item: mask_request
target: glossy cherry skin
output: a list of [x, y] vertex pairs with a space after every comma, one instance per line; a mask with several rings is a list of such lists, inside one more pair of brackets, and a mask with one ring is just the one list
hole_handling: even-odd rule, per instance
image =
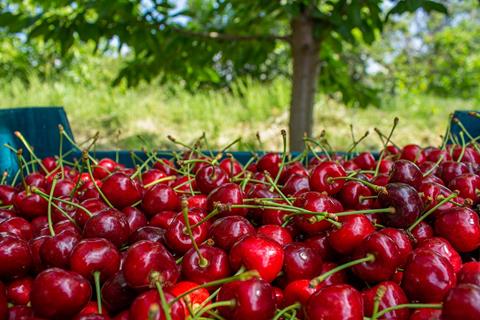
[[325, 192], [330, 195], [333, 195], [340, 191], [346, 181], [342, 179], [334, 180], [330, 178], [345, 177], [346, 173], [343, 167], [339, 164], [335, 162], [331, 161], [325, 161], [316, 166], [311, 172], [310, 176], [309, 181], [310, 186], [313, 191], [321, 192]]
[[244, 195], [238, 184], [232, 183], [225, 183], [214, 189], [208, 196], [207, 200], [208, 204], [207, 209], [210, 212], [215, 209], [217, 204], [221, 204], [227, 206], [224, 210], [220, 210], [219, 216], [246, 216], [247, 212], [247, 208], [228, 208], [228, 205], [239, 205], [243, 204]]
[[425, 157], [422, 151], [421, 147], [415, 144], [410, 144], [405, 146], [404, 146], [402, 150], [401, 149], [400, 157], [401, 159], [405, 159], [415, 163], [420, 164], [424, 162], [425, 161]]
[[392, 207], [395, 209], [395, 213], [389, 214], [382, 214], [382, 220], [385, 225], [398, 228], [406, 228], [413, 224], [419, 216], [422, 210], [423, 206], [422, 202], [416, 190], [412, 186], [402, 183], [389, 183], [386, 187], [386, 192], [379, 192], [379, 200], [383, 208], [384, 207]]
[[447, 259], [453, 267], [455, 274], [461, 269], [462, 265], [462, 261], [461, 257], [458, 253], [446, 239], [438, 237], [431, 237], [433, 238], [426, 239], [419, 242], [416, 248], [419, 249], [425, 249], [433, 251]]
[[229, 257], [233, 270], [238, 270], [242, 265], [246, 267], [247, 270], [257, 270], [259, 273], [261, 278], [268, 282], [270, 282], [274, 280], [282, 269], [284, 258], [284, 252], [282, 247], [277, 242], [263, 237], [251, 235], [243, 238], [232, 246]]
[[[150, 189], [153, 185], [158, 184], [168, 184], [167, 178], [166, 180], [165, 178], [169, 176], [162, 170], [156, 169], [149, 169], [148, 171], [144, 172], [141, 176], [141, 180], [142, 184], [145, 189]], [[165, 181], [160, 181], [163, 180]]]
[[441, 302], [448, 292], [456, 284], [456, 276], [452, 266], [447, 259], [433, 251], [422, 249], [414, 251], [405, 267], [403, 277], [402, 286], [409, 299], [419, 301], [423, 303], [432, 303]]
[[358, 167], [363, 170], [371, 170], [375, 169], [376, 163], [375, 159], [371, 153], [369, 152], [363, 152], [356, 156], [353, 160]]
[[[47, 208], [48, 204], [47, 201], [38, 195], [33, 193], [27, 193], [25, 190], [20, 192], [15, 195], [13, 203], [15, 210], [19, 215], [24, 217], [28, 219], [32, 219], [36, 217], [46, 215], [47, 213]], [[44, 190], [39, 188], [39, 190], [45, 192]]]
[[400, 263], [399, 254], [399, 250], [392, 238], [380, 232], [374, 232], [365, 238], [359, 247], [355, 250], [354, 257], [356, 259], [362, 258], [367, 256], [367, 254], [371, 254], [375, 257], [374, 261], [365, 262], [356, 265], [352, 267], [353, 272], [361, 279], [368, 282], [375, 282], [388, 280], [392, 277]]
[[367, 236], [376, 230], [370, 220], [365, 215], [355, 214], [340, 217], [339, 220], [341, 227], [332, 229], [328, 236], [328, 240], [332, 248], [340, 254], [349, 255], [358, 247]]
[[477, 203], [479, 201], [480, 181], [480, 176], [475, 174], [471, 174], [467, 173], [456, 177], [450, 181], [448, 185], [451, 190], [458, 193], [463, 198], [472, 200], [473, 203]]
[[443, 181], [447, 184], [454, 179], [454, 178], [463, 174], [470, 173], [470, 171], [468, 167], [465, 163], [452, 161], [446, 161], [441, 164], [440, 163], [441, 171], [441, 177]]
[[[394, 282], [390, 281], [385, 281], [387, 282], [382, 282], [375, 286], [367, 289], [362, 292], [363, 299], [364, 305], [364, 312], [365, 316], [371, 317], [373, 312], [374, 302], [377, 294], [377, 290], [382, 286], [384, 288], [385, 292], [380, 300], [378, 311], [394, 306], [402, 304], [405, 304], [409, 302], [407, 297], [400, 286]], [[387, 319], [408, 320], [410, 312], [406, 307], [401, 309], [395, 310], [387, 313], [378, 319]]]
[[16, 305], [27, 305], [30, 301], [30, 293], [32, 288], [33, 280], [34, 279], [27, 277], [16, 279], [9, 283], [6, 289], [7, 299], [12, 303]]
[[310, 285], [310, 280], [304, 279], [295, 280], [288, 283], [284, 290], [284, 301], [283, 306], [286, 307], [300, 301], [301, 305], [305, 305], [312, 294], [316, 292], [319, 288], [312, 288]]
[[5, 209], [0, 209], [0, 223], [8, 219], [16, 216], [15, 212], [13, 210]]
[[44, 317], [50, 319], [64, 319], [74, 315], [80, 311], [87, 303], [90, 299], [92, 292], [89, 282], [77, 273], [56, 268], [52, 268], [41, 272], [34, 280], [31, 293], [31, 301], [33, 309], [38, 316]]
[[480, 286], [480, 262], [468, 262], [464, 264], [463, 265], [459, 273], [458, 274], [458, 279], [457, 283], [459, 284], [466, 283], [473, 284], [479, 286]]
[[358, 210], [369, 209], [373, 207], [374, 199], [370, 198], [364, 199], [364, 197], [369, 197], [373, 195], [373, 193], [370, 188], [356, 181], [347, 181], [344, 185], [340, 191], [338, 196], [345, 208], [354, 210]]
[[393, 163], [393, 166], [390, 172], [390, 182], [396, 182], [408, 184], [416, 189], [419, 187], [423, 179], [423, 175], [421, 171], [418, 166], [414, 163], [408, 160], [398, 160]]
[[293, 175], [288, 177], [288, 178], [282, 188], [282, 191], [285, 195], [290, 196], [302, 192], [310, 191], [309, 180], [308, 176], [296, 174]]
[[429, 224], [424, 221], [423, 221], [418, 224], [417, 225], [410, 233], [413, 238], [411, 239], [416, 243], [417, 243], [425, 239], [431, 238], [434, 234], [433, 229]]
[[298, 243], [292, 243], [284, 246], [284, 259], [283, 270], [288, 282], [300, 279], [309, 279], [319, 275], [320, 269], [321, 271], [322, 260], [321, 256], [310, 247], [302, 243], [296, 242]]
[[264, 155], [257, 161], [257, 172], [263, 173], [263, 172], [267, 171], [274, 180], [277, 175], [281, 164], [281, 158], [279, 154], [273, 153], [268, 153]]
[[[109, 208], [102, 200], [96, 199], [88, 199], [83, 201], [79, 204], [84, 208], [86, 209], [93, 215], [95, 215], [104, 210], [108, 208]], [[75, 213], [74, 218], [79, 227], [83, 228], [85, 224], [88, 220], [90, 217], [86, 211], [79, 208], [78, 207]]]
[[228, 319], [235, 320], [251, 319], [262, 320], [268, 320], [273, 318], [275, 311], [275, 299], [273, 293], [273, 289], [271, 285], [263, 280], [254, 278], [246, 281], [235, 281], [223, 285], [218, 294], [217, 301], [223, 301], [234, 300], [236, 304], [232, 307], [220, 307], [218, 308], [220, 315]]
[[123, 275], [123, 271], [119, 271], [113, 276], [104, 283], [101, 289], [102, 299], [103, 304], [107, 307], [109, 311], [114, 312], [114, 313], [120, 311], [129, 306], [136, 296], [137, 292], [127, 284]]
[[257, 235], [258, 235], [271, 239], [275, 241], [281, 245], [284, 246], [292, 242], [293, 240], [291, 235], [288, 229], [284, 227], [282, 227], [278, 225], [270, 225], [266, 224], [261, 226], [257, 229]]
[[220, 186], [228, 182], [229, 177], [225, 171], [221, 168], [217, 166], [209, 166], [204, 167], [197, 172], [195, 176], [195, 181], [198, 189], [204, 194], [208, 195], [211, 191]]
[[343, 284], [338, 285], [333, 285], [321, 288], [310, 297], [305, 307], [304, 311], [307, 319], [312, 320], [316, 319], [335, 320], [347, 319], [356, 320], [363, 320], [363, 303], [361, 294], [355, 289], [349, 285]]
[[472, 320], [480, 319], [480, 287], [472, 284], [461, 284], [450, 290], [450, 291], [443, 301], [442, 315], [442, 319], [449, 320], [459, 319]]
[[165, 244], [165, 229], [160, 228], [152, 226], [145, 226], [140, 228], [132, 234], [130, 235], [129, 239], [129, 243], [132, 244], [142, 240], [149, 240], [151, 241], [160, 243]]
[[[129, 317], [130, 320], [162, 320], [166, 319], [166, 317], [162, 307], [160, 297], [158, 292], [156, 289], [147, 291], [138, 296], [133, 302], [130, 308]], [[185, 319], [185, 311], [183, 305], [178, 301], [170, 307], [170, 316], [172, 320], [181, 320]], [[170, 303], [175, 298], [172, 294], [168, 292], [164, 292], [165, 298], [167, 303]]]
[[152, 226], [160, 228], [165, 229], [169, 226], [178, 213], [174, 211], [161, 211], [153, 216], [150, 220], [149, 222], [149, 226]]
[[136, 182], [126, 175], [120, 172], [116, 172], [107, 177], [103, 182], [101, 189], [103, 193], [112, 204], [114, 206], [119, 209], [122, 209], [133, 204], [141, 199], [141, 194], [140, 189]]
[[16, 190], [14, 187], [7, 185], [0, 185], [0, 206], [3, 206], [12, 205], [13, 203], [16, 192]]
[[7, 232], [15, 235], [27, 241], [31, 240], [33, 236], [33, 231], [30, 223], [26, 220], [20, 217], [12, 217], [7, 219], [0, 223], [0, 232]]
[[217, 220], [210, 226], [209, 231], [209, 236], [215, 241], [215, 245], [227, 251], [241, 238], [244, 236], [255, 235], [255, 229], [251, 223], [245, 218], [240, 216], [228, 216]]
[[219, 165], [225, 172], [229, 177], [233, 177], [238, 175], [242, 172], [243, 168], [241, 164], [235, 159], [230, 157], [231, 158], [226, 158], [221, 161], [220, 161]]
[[436, 217], [434, 227], [436, 234], [447, 239], [458, 252], [470, 252], [480, 247], [480, 224], [478, 214], [474, 211], [468, 208], [460, 207], [456, 207], [443, 211], [440, 216]]
[[175, 174], [174, 168], [175, 170], [175, 165], [171, 160], [165, 159], [159, 159], [158, 161], [153, 164], [153, 168], [164, 171], [167, 175], [171, 175]]
[[114, 245], [106, 239], [100, 238], [91, 238], [89, 239], [84, 239], [77, 244], [71, 254], [70, 259], [70, 266], [71, 270], [76, 272], [88, 279], [93, 279], [93, 272], [97, 271], [100, 272], [100, 278], [102, 282], [114, 275], [119, 270], [121, 257], [120, 253]]
[[197, 252], [192, 248], [184, 255], [182, 263], [182, 274], [184, 278], [195, 283], [202, 284], [227, 277], [230, 275], [230, 268], [228, 256], [225, 251], [216, 247], [205, 245], [201, 245], [199, 248], [202, 257], [206, 259], [208, 265], [204, 266], [200, 266], [200, 258]]
[[145, 213], [150, 217], [161, 211], [175, 211], [180, 208], [180, 199], [174, 190], [170, 187], [166, 185], [162, 184], [158, 184], [153, 187], [145, 193], [142, 202], [142, 207]]
[[188, 208], [190, 208], [195, 209], [193, 208], [200, 209], [206, 211], [208, 210], [208, 203], [207, 196], [202, 194], [198, 194], [188, 197], [187, 201], [188, 203]]
[[43, 243], [40, 248], [40, 253], [41, 259], [43, 263], [46, 267], [55, 267], [67, 269], [69, 265], [69, 261], [71, 253], [76, 245], [80, 240], [80, 235], [76, 232], [66, 230], [59, 233], [52, 237], [48, 237]]
[[83, 234], [84, 238], [96, 238], [100, 237], [108, 240], [118, 247], [120, 247], [127, 243], [130, 231], [127, 219], [123, 213], [114, 209], [107, 209], [91, 217], [86, 223], [84, 227]]
[[328, 238], [328, 234], [318, 234], [320, 235], [313, 236], [308, 238], [304, 240], [304, 243], [312, 248], [321, 256], [323, 260], [332, 261], [334, 260], [335, 252], [331, 246], [329, 241]]
[[[177, 253], [183, 254], [187, 251], [193, 246], [192, 241], [190, 237], [186, 231], [186, 226], [185, 219], [182, 213], [179, 213], [173, 220], [169, 226], [166, 230], [165, 235], [165, 241], [168, 247]], [[193, 237], [196, 243], [199, 244], [206, 240], [208, 235], [209, 222], [207, 221], [191, 229]], [[193, 213], [191, 209], [188, 216], [188, 220], [191, 226], [195, 225], [202, 220], [203, 216], [198, 214]]]
[[[210, 294], [205, 288], [199, 288], [194, 291], [188, 294], [182, 299], [185, 304], [189, 306], [184, 308], [185, 312], [185, 317], [192, 315], [197, 311], [199, 311], [200, 307], [211, 304], [211, 302], [204, 302], [209, 298]], [[199, 286], [196, 282], [183, 281], [179, 282], [169, 289], [172, 294], [177, 297], [190, 290]], [[191, 314], [189, 310], [193, 310], [193, 314]]]
[[441, 310], [435, 309], [422, 308], [414, 310], [409, 319], [410, 320], [440, 320], [441, 318]]
[[125, 207], [122, 211], [125, 215], [127, 219], [128, 225], [129, 225], [130, 235], [140, 228], [146, 226], [148, 222], [148, 221], [145, 215], [142, 211], [137, 208], [133, 207]]
[[8, 310], [8, 317], [4, 319], [13, 320], [42, 320], [45, 318], [40, 318], [36, 316], [35, 315], [33, 309], [30, 307], [22, 305], [17, 305], [10, 307]]
[[133, 244], [127, 251], [123, 264], [123, 273], [126, 281], [132, 288], [142, 288], [155, 287], [155, 282], [159, 281], [168, 286], [174, 284], [177, 280], [180, 274], [179, 270], [173, 257], [163, 245], [156, 242], [145, 240]]
[[15, 277], [21, 277], [27, 274], [33, 265], [33, 262], [29, 246], [27, 242], [13, 235], [2, 233], [0, 236], [0, 279], [7, 279]]
[[398, 249], [398, 253], [399, 267], [403, 267], [412, 251], [412, 245], [409, 238], [407, 233], [403, 229], [385, 228], [378, 231], [390, 237], [394, 242]]

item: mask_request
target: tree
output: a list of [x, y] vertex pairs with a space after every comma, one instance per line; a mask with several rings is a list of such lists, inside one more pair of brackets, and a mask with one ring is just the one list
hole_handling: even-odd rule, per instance
[[132, 56], [119, 74], [117, 80], [126, 79], [130, 85], [143, 79], [148, 81], [158, 76], [164, 81], [177, 80], [194, 89], [206, 85], [221, 86], [236, 78], [247, 75], [264, 80], [269, 79], [285, 71], [285, 65], [292, 68], [288, 73], [292, 79], [289, 146], [291, 151], [303, 149], [303, 134], [311, 135], [314, 100], [319, 81], [325, 91], [340, 91], [343, 101], [364, 104], [370, 103], [374, 97], [374, 91], [355, 79], [342, 65], [345, 47], [359, 42], [372, 43], [380, 32], [389, 15], [415, 11], [420, 8], [429, 11], [447, 12], [445, 6], [436, 1], [426, 0], [280, 0], [190, 0], [180, 8], [168, 0], [90, 0], [78, 1], [56, 0], [9, 0], [0, 10], [0, 27], [11, 33], [25, 32], [30, 39], [39, 38], [58, 44], [60, 53], [66, 54], [76, 41], [94, 42], [97, 48], [126, 48]]

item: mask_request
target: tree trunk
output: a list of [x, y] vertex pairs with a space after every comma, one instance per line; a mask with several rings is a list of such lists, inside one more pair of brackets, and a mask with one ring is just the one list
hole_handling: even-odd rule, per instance
[[292, 93], [291, 98], [289, 129], [290, 129], [289, 140], [290, 151], [302, 151], [304, 148], [303, 138], [305, 134], [311, 136], [312, 132], [313, 116], [313, 109], [318, 76], [319, 46], [318, 40], [315, 39], [314, 32], [315, 23], [311, 17], [305, 12], [294, 18], [291, 24], [292, 30], [291, 45], [293, 61]]

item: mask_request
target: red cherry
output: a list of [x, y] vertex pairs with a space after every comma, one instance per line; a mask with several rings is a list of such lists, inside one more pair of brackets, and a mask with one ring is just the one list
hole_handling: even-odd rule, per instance
[[436, 218], [434, 227], [436, 234], [445, 238], [451, 243], [454, 248], [460, 252], [470, 252], [480, 247], [480, 224], [478, 214], [474, 211], [468, 208], [456, 207], [444, 211], [441, 215]]
[[231, 215], [238, 216], [246, 216], [248, 210], [244, 208], [228, 208], [229, 205], [239, 205], [243, 204], [244, 197], [243, 192], [237, 184], [231, 183], [225, 183], [210, 192], [207, 199], [208, 203], [208, 208], [207, 208], [210, 212], [215, 209], [217, 204], [221, 204], [227, 206], [227, 208], [223, 210], [220, 210], [219, 215], [222, 216], [227, 216]]
[[398, 253], [399, 265], [401, 268], [406, 263], [408, 258], [412, 251], [412, 246], [409, 238], [405, 230], [400, 229], [390, 228], [385, 228], [378, 231], [388, 236], [393, 240], [396, 245], [398, 249]]
[[431, 251], [433, 251], [442, 256], [448, 260], [452, 266], [455, 273], [459, 271], [462, 266], [462, 262], [461, 257], [458, 253], [447, 240], [442, 238], [436, 237], [431, 237], [433, 238], [426, 239], [418, 243], [417, 249], [425, 249]]
[[219, 164], [220, 168], [222, 168], [229, 177], [233, 177], [238, 175], [242, 172], [243, 168], [241, 164], [235, 159], [231, 157], [222, 160]]
[[207, 211], [208, 209], [208, 203], [207, 196], [202, 194], [197, 194], [199, 195], [190, 196], [187, 200], [189, 209], [190, 208], [195, 208]]
[[371, 153], [369, 152], [362, 152], [354, 158], [353, 159], [353, 160], [358, 167], [363, 170], [374, 170], [376, 165], [376, 163], [375, 159]]
[[206, 245], [201, 245], [199, 248], [199, 252], [206, 261], [206, 266], [201, 266], [200, 258], [197, 252], [193, 248], [184, 255], [182, 263], [182, 273], [186, 280], [201, 284], [221, 279], [229, 276], [230, 270], [228, 255], [221, 249]]
[[347, 255], [351, 254], [362, 242], [367, 236], [376, 230], [370, 220], [366, 216], [358, 214], [350, 215], [340, 217], [339, 221], [341, 224], [341, 228], [335, 228], [328, 234], [328, 240], [332, 248], [339, 253]]
[[219, 307], [218, 309], [221, 316], [233, 320], [253, 319], [260, 320], [268, 320], [273, 318], [275, 311], [275, 303], [272, 286], [268, 283], [260, 279], [252, 279], [244, 281], [236, 281], [223, 285], [218, 294], [217, 299], [219, 301], [227, 301], [231, 300], [234, 304], [230, 307]]
[[476, 285], [480, 286], [480, 262], [469, 262], [464, 264], [463, 265], [459, 273], [458, 274], [458, 284], [467, 283]]
[[[211, 302], [206, 303], [205, 301], [209, 298], [210, 294], [205, 288], [199, 288], [183, 297], [183, 301], [189, 305], [185, 310], [185, 317], [192, 315], [189, 310], [191, 310], [194, 312], [199, 311], [200, 306], [205, 306], [211, 304]], [[173, 295], [177, 297], [190, 290], [196, 288], [199, 284], [193, 282], [183, 281], [178, 283], [168, 290], [173, 294]]]
[[[150, 290], [143, 293], [136, 298], [132, 304], [130, 308], [130, 312], [129, 317], [130, 320], [161, 320], [166, 319], [164, 311], [161, 305], [161, 300], [159, 294], [157, 290]], [[185, 319], [185, 313], [183, 305], [177, 300], [170, 308], [170, 318], [173, 320], [181, 320]], [[164, 292], [166, 303], [171, 303], [175, 297], [168, 292]]]
[[30, 295], [33, 283], [33, 279], [28, 277], [21, 278], [14, 280], [8, 284], [7, 289], [7, 294], [8, 300], [12, 303], [16, 305], [27, 305], [30, 301]]
[[441, 310], [436, 309], [424, 308], [419, 308], [421, 309], [416, 309], [411, 315], [409, 319], [410, 320], [440, 320], [441, 318]]
[[338, 196], [345, 208], [355, 210], [361, 210], [368, 209], [372, 208], [374, 202], [374, 198], [370, 198], [373, 194], [370, 188], [369, 188], [363, 184], [356, 181], [347, 181], [342, 188]]
[[20, 217], [12, 217], [7, 219], [0, 223], [0, 233], [7, 232], [15, 235], [27, 241], [31, 240], [33, 236], [33, 232], [30, 223], [26, 220]]
[[309, 238], [305, 239], [304, 243], [312, 248], [321, 256], [323, 260], [327, 260], [329, 261], [334, 260], [333, 258], [335, 253], [334, 252], [333, 248], [332, 248], [328, 239], [328, 234], [323, 235], [321, 234], [319, 235], [313, 236]]
[[[29, 193], [26, 191], [21, 191], [15, 195], [14, 200], [14, 207], [16, 212], [20, 215], [28, 219], [31, 219], [40, 216], [47, 215], [47, 208], [48, 204], [46, 200], [34, 193]], [[45, 190], [39, 188], [40, 192]]]
[[309, 179], [308, 176], [296, 174], [289, 176], [289, 177], [282, 188], [282, 192], [287, 196], [291, 196], [295, 194], [303, 192], [310, 191]]
[[268, 153], [264, 155], [257, 161], [257, 172], [263, 173], [263, 172], [267, 171], [274, 180], [277, 175], [282, 161], [280, 155], [279, 155], [275, 153]]
[[[407, 304], [408, 300], [407, 297], [400, 286], [394, 282], [388, 281], [386, 282], [382, 282], [375, 286], [367, 289], [362, 292], [364, 307], [364, 312], [365, 316], [371, 317], [373, 312], [375, 298], [376, 298], [378, 290], [385, 290], [379, 301], [379, 306], [378, 311], [382, 311], [384, 309], [402, 304]], [[387, 313], [378, 319], [390, 319], [405, 320], [409, 319], [409, 315], [410, 311], [405, 308], [395, 310]]]
[[417, 300], [423, 303], [433, 303], [442, 301], [450, 289], [455, 285], [456, 279], [455, 273], [452, 266], [447, 259], [433, 251], [421, 249], [414, 251], [405, 267], [403, 278], [402, 286], [408, 297], [412, 300]]
[[158, 169], [164, 171], [167, 175], [171, 175], [175, 174], [175, 166], [173, 162], [167, 159], [160, 159], [152, 165], [156, 169]]
[[125, 215], [129, 226], [130, 234], [130, 235], [136, 231], [140, 228], [146, 226], [148, 222], [148, 221], [145, 215], [142, 211], [137, 208], [133, 207], [125, 207], [122, 211]]
[[29, 246], [27, 242], [13, 235], [2, 233], [0, 236], [0, 279], [7, 279], [15, 277], [21, 277], [27, 274], [33, 264], [32, 258]]
[[52, 268], [41, 272], [34, 280], [31, 293], [31, 299], [32, 307], [36, 314], [42, 317], [53, 319], [64, 319], [74, 315], [80, 311], [87, 303], [90, 299], [92, 292], [90, 283], [77, 273], [56, 268]]
[[423, 221], [422, 221], [413, 228], [410, 233], [414, 240], [416, 244], [417, 243], [425, 239], [427, 239], [433, 237], [433, 228], [427, 223]]
[[165, 245], [165, 231], [164, 229], [152, 226], [145, 226], [140, 228], [132, 234], [130, 235], [129, 239], [129, 243], [133, 244], [139, 241], [143, 240], [147, 240], [160, 243]]
[[58, 233], [54, 236], [46, 238], [40, 248], [40, 252], [41, 260], [46, 267], [68, 268], [69, 264], [70, 256], [74, 248], [80, 240], [80, 235], [76, 232], [66, 230]]
[[420, 164], [424, 162], [425, 161], [425, 157], [422, 151], [421, 147], [415, 144], [411, 144], [404, 146], [401, 152], [400, 157], [401, 159], [405, 159], [415, 163]]
[[265, 237], [271, 239], [275, 241], [281, 245], [284, 246], [292, 242], [293, 240], [291, 235], [289, 231], [285, 228], [278, 225], [270, 225], [266, 224], [261, 226], [257, 229], [257, 235]]
[[154, 287], [157, 280], [168, 286], [174, 284], [177, 280], [179, 276], [179, 271], [177, 266], [173, 257], [164, 246], [158, 243], [145, 240], [133, 244], [127, 251], [123, 265], [123, 273], [126, 281], [132, 288], [143, 288]]
[[242, 265], [246, 267], [247, 270], [256, 270], [260, 273], [261, 278], [268, 282], [273, 281], [278, 275], [282, 268], [284, 257], [284, 253], [282, 247], [275, 241], [265, 238], [251, 235], [245, 237], [233, 245], [230, 251], [230, 262], [233, 269], [238, 270]]
[[135, 290], [129, 286], [126, 282], [122, 271], [118, 272], [104, 283], [101, 289], [102, 300], [108, 310], [115, 313], [122, 310], [126, 307], [128, 307], [135, 298], [137, 294]]
[[0, 185], [0, 206], [7, 206], [12, 205], [15, 197], [16, 191], [17, 190], [13, 187], [8, 185]]
[[[163, 179], [169, 176], [162, 170], [158, 169], [150, 169], [142, 174], [141, 177], [141, 181], [144, 188], [149, 189], [154, 185], [156, 184], [168, 184], [168, 180], [160, 181]], [[151, 186], [146, 187], [146, 186], [152, 184], [154, 184]]]
[[116, 209], [106, 209], [91, 217], [85, 224], [83, 232], [83, 236], [86, 238], [96, 238], [100, 237], [108, 240], [118, 247], [120, 247], [127, 243], [130, 232], [128, 222], [124, 214]]
[[463, 174], [454, 178], [454, 179], [449, 182], [449, 188], [453, 191], [459, 193], [460, 196], [466, 199], [470, 199], [473, 203], [477, 203], [479, 201], [480, 181], [480, 176], [475, 174], [471, 174], [467, 173], [468, 174]]
[[119, 173], [114, 173], [106, 178], [103, 182], [101, 189], [102, 192], [111, 203], [114, 206], [119, 209], [123, 209], [124, 208], [132, 205], [141, 199], [141, 195], [139, 187], [137, 183], [129, 177], [123, 173], [117, 172]]
[[386, 187], [386, 192], [379, 192], [379, 201], [383, 207], [393, 207], [396, 211], [392, 214], [382, 214], [382, 220], [384, 221], [385, 225], [398, 228], [406, 228], [415, 222], [419, 216], [423, 207], [422, 202], [416, 190], [412, 186], [402, 183], [389, 183]]
[[161, 211], [175, 211], [180, 208], [180, 200], [178, 196], [172, 188], [166, 185], [162, 184], [158, 184], [153, 187], [145, 193], [142, 203], [142, 207], [145, 213], [150, 217]]
[[348, 319], [355, 320], [363, 320], [363, 304], [361, 294], [355, 289], [349, 285], [343, 284], [338, 285], [333, 285], [321, 288], [310, 297], [305, 308], [305, 312], [306, 318], [311, 320], [315, 319], [336, 320]]
[[[168, 247], [177, 253], [183, 254], [193, 247], [192, 241], [186, 230], [186, 220], [183, 215], [183, 213], [179, 213], [167, 228], [165, 234], [165, 241]], [[207, 221], [191, 229], [195, 243], [201, 243], [207, 239], [208, 234], [209, 222]], [[201, 221], [203, 217], [202, 215], [196, 214], [191, 209], [188, 215], [188, 220], [191, 226], [193, 226]]]
[[310, 285], [310, 281], [305, 279], [301, 279], [299, 280], [295, 280], [288, 283], [284, 290], [284, 294], [285, 296], [284, 301], [284, 305], [287, 306], [291, 305], [297, 302], [301, 302], [301, 305], [306, 305], [308, 300], [312, 294], [316, 292], [318, 288], [312, 288]]
[[398, 160], [393, 163], [393, 166], [390, 172], [390, 182], [394, 183], [395, 182], [404, 183], [409, 185], [417, 189], [418, 189], [423, 179], [423, 175], [421, 171], [416, 164], [410, 161], [406, 160]]
[[[314, 192], [308, 192], [303, 194], [296, 200], [295, 205], [313, 212], [325, 212], [334, 213], [343, 211], [343, 207], [339, 201], [322, 193]], [[310, 219], [313, 215], [297, 215], [294, 219], [295, 223], [300, 230], [310, 235], [318, 234], [320, 232], [326, 231], [332, 227], [331, 223], [325, 220], [316, 222], [312, 222]]]
[[322, 260], [321, 256], [310, 247], [302, 243], [290, 243], [284, 247], [284, 259], [283, 270], [289, 282], [301, 279], [309, 279], [319, 275], [320, 269], [321, 271]]
[[153, 216], [149, 221], [149, 225], [152, 226], [160, 228], [165, 229], [169, 226], [178, 213], [174, 211], [161, 211]]
[[93, 175], [96, 179], [100, 179], [100, 180], [106, 177], [115, 171], [118, 167], [118, 162], [117, 164], [114, 160], [107, 158], [105, 158], [98, 161], [97, 165], [93, 166]]
[[472, 284], [461, 284], [451, 290], [445, 298], [443, 302], [442, 314], [441, 318], [447, 320], [461, 319], [470, 320], [475, 320], [480, 318], [480, 306], [478, 302], [480, 301], [480, 287]]
[[310, 186], [313, 191], [324, 192], [330, 195], [333, 195], [340, 191], [346, 181], [342, 179], [337, 180], [333, 180], [333, 178], [344, 177], [347, 175], [343, 167], [339, 164], [335, 162], [331, 161], [325, 161], [316, 166], [311, 172], [309, 182], [310, 182]]
[[209, 165], [201, 169], [196, 173], [195, 178], [196, 184], [199, 190], [204, 194], [209, 194], [213, 190], [218, 187], [228, 182], [228, 176], [226, 172], [221, 168], [217, 166], [213, 166]]
[[459, 176], [463, 174], [470, 173], [470, 171], [467, 165], [461, 162], [450, 161], [446, 161], [441, 164], [440, 165], [441, 169], [440, 169], [442, 174], [441, 175], [442, 180], [447, 184], [452, 180], [458, 176]]
[[240, 239], [245, 236], [253, 235], [256, 233], [254, 228], [250, 222], [243, 217], [239, 216], [226, 216], [228, 217], [221, 218], [217, 220], [211, 225], [209, 229], [209, 233], [210, 237], [215, 241], [215, 245], [225, 250], [229, 251], [232, 246]]

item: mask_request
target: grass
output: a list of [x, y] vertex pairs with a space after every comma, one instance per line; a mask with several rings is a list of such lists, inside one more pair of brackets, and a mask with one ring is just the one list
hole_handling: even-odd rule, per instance
[[[107, 81], [88, 85], [75, 84], [70, 81], [44, 82], [34, 79], [28, 88], [19, 82], [3, 83], [0, 88], [0, 108], [22, 106], [61, 105], [65, 107], [77, 140], [82, 140], [100, 131], [99, 148], [139, 149], [144, 145], [139, 136], [150, 146], [161, 148], [173, 148], [165, 136], [171, 135], [182, 141], [190, 142], [206, 132], [211, 148], [219, 148], [238, 137], [242, 137], [242, 143], [236, 149], [261, 148], [255, 137], [258, 131], [265, 149], [282, 150], [280, 130], [287, 127], [290, 91], [288, 80], [279, 79], [267, 85], [249, 81], [236, 84], [231, 91], [200, 92], [193, 94], [180, 89], [173, 91], [154, 85], [143, 85], [136, 88], [110, 87]], [[319, 96], [315, 108], [315, 136], [325, 129], [330, 143], [336, 150], [346, 150], [351, 142], [350, 123], [358, 139], [366, 130], [370, 131], [370, 136], [360, 145], [359, 149], [376, 149], [381, 145], [372, 128], [377, 127], [386, 132], [390, 129], [394, 116], [400, 117], [400, 123], [393, 140], [397, 144], [417, 143], [423, 145], [438, 144], [447, 124], [449, 114], [455, 110], [470, 109], [480, 109], [480, 101], [426, 96], [403, 95], [392, 99], [384, 99], [382, 108], [351, 109], [324, 96]]]

